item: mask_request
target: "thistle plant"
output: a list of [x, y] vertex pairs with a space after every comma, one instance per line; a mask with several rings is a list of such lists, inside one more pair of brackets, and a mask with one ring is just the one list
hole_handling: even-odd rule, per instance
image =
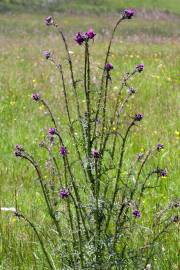
[[[43, 56], [49, 61], [60, 76], [66, 112], [64, 116], [69, 130], [65, 133], [61, 122], [54, 117], [51, 107], [40, 93], [32, 93], [32, 100], [36, 103], [43, 104], [49, 115], [49, 129], [44, 139], [39, 146], [47, 151], [48, 161], [49, 178], [45, 179], [43, 165], [26, 151], [24, 146], [16, 145], [15, 150], [15, 156], [26, 160], [32, 165], [36, 172], [52, 228], [56, 233], [53, 240], [54, 250], [49, 250], [49, 243], [39, 227], [17, 207], [15, 214], [19, 219], [29, 224], [37, 237], [49, 269], [150, 269], [154, 256], [157, 251], [157, 244], [172, 225], [179, 222], [178, 209], [180, 203], [177, 199], [164, 206], [156, 205], [152, 212], [148, 213], [143, 204], [144, 198], [153, 191], [158, 193], [158, 188], [168, 173], [166, 168], [159, 168], [159, 163], [155, 168], [151, 160], [163, 152], [164, 145], [158, 142], [144, 153], [136, 153], [130, 162], [126, 157], [129, 149], [129, 141], [134, 130], [139, 129], [144, 117], [141, 111], [128, 116], [125, 113], [127, 104], [132, 101], [132, 96], [136, 95], [137, 90], [133, 88], [131, 77], [142, 76], [144, 65], [140, 63], [123, 75], [113, 105], [110, 110], [110, 94], [112, 85], [114, 65], [111, 61], [111, 49], [116, 31], [120, 24], [134, 17], [134, 10], [126, 9], [121, 14], [113, 29], [107, 49], [100, 79], [95, 85], [92, 80], [93, 71], [91, 67], [91, 46], [95, 45], [96, 34], [92, 28], [84, 32], [78, 32], [75, 36], [73, 41], [84, 50], [84, 69], [81, 80], [75, 71], [66, 37], [52, 15], [46, 18], [45, 23], [48, 27], [52, 27], [62, 39], [68, 64], [68, 70], [71, 80], [71, 88], [65, 79], [63, 62], [56, 59], [50, 51], [44, 51]], [[80, 93], [84, 95], [85, 105], [80, 97]], [[75, 111], [71, 109], [72, 99]]]

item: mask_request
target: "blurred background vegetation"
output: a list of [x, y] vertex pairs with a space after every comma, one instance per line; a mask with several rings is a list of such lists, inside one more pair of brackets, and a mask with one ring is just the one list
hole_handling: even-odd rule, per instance
[[133, 8], [137, 8], [153, 10], [162, 10], [166, 12], [172, 12], [178, 14], [180, 13], [180, 0], [169, 0], [171, 1], [163, 0], [0, 0], [0, 11], [20, 11], [27, 10], [25, 11], [43, 10], [41, 9], [61, 12], [65, 11], [74, 12], [94, 12], [98, 13], [103, 12], [118, 12], [128, 6], [132, 6]]

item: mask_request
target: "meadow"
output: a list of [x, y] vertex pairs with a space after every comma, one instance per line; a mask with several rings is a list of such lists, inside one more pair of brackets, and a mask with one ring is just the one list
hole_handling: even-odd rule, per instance
[[[53, 51], [57, 58], [65, 62], [65, 72], [67, 67], [63, 45], [57, 33], [44, 26], [44, 18], [51, 12], [63, 30], [68, 40], [77, 78], [81, 75], [83, 68], [83, 50], [74, 41], [75, 32], [86, 30], [90, 25], [96, 31], [97, 35], [91, 49], [91, 59], [93, 63], [92, 80], [96, 82], [104, 60], [104, 52], [107, 47], [107, 40], [110, 35], [110, 31], [118, 18], [118, 11], [127, 6], [135, 7], [137, 11], [135, 18], [122, 24], [119, 28], [112, 49], [110, 59], [114, 66], [112, 86], [112, 106], [113, 104], [113, 95], [119, 86], [121, 75], [130, 70], [138, 63], [144, 63], [145, 67], [143, 75], [132, 79], [134, 87], [138, 89], [137, 95], [128, 106], [127, 116], [137, 110], [144, 113], [144, 119], [141, 130], [137, 129], [130, 141], [128, 156], [145, 151], [158, 142], [164, 143], [164, 150], [158, 161], [161, 165], [167, 168], [168, 176], [162, 180], [158, 193], [153, 193], [144, 199], [144, 204], [149, 209], [154, 205], [162, 204], [166, 205], [171, 200], [180, 198], [179, 192], [180, 188], [179, 178], [180, 170], [180, 120], [179, 103], [180, 97], [179, 88], [179, 60], [180, 48], [179, 44], [180, 8], [179, 1], [152, 1], [126, 1], [122, 1], [118, 7], [118, 1], [80, 1], [74, 3], [62, 1], [61, 9], [57, 3], [52, 6], [43, 5], [43, 9], [30, 7], [27, 2], [13, 1], [1, 1], [0, 6], [0, 104], [0, 124], [1, 128], [0, 147], [1, 151], [0, 166], [0, 207], [15, 207], [17, 202], [19, 208], [36, 223], [43, 233], [50, 228], [49, 243], [51, 238], [51, 224], [46, 218], [46, 213], [34, 170], [24, 161], [17, 160], [14, 155], [14, 146], [18, 143], [22, 145], [43, 163], [46, 157], [38, 146], [51, 124], [45, 108], [33, 103], [31, 97], [32, 93], [37, 92], [41, 93], [51, 107], [56, 117], [62, 124], [64, 134], [67, 128], [64, 114], [65, 106], [63, 98], [62, 87], [56, 69], [42, 57], [42, 52], [49, 49]], [[5, 270], [28, 269], [48, 269], [43, 257], [42, 252], [35, 235], [29, 227], [9, 212], [0, 211], [0, 269]], [[165, 234], [163, 238], [157, 245], [157, 251], [152, 269], [157, 270], [164, 270], [169, 269], [176, 270], [180, 269], [180, 230], [178, 222], [169, 234]], [[71, 152], [71, 142], [67, 141], [68, 148]], [[35, 0], [39, 8], [41, 3]], [[69, 79], [66, 71], [64, 76]], [[82, 96], [82, 105], [84, 100]]]

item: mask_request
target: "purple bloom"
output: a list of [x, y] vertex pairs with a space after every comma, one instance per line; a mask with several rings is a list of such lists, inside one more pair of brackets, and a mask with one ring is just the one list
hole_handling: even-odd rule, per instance
[[166, 177], [167, 175], [167, 171], [164, 169], [163, 168], [160, 172], [160, 177]]
[[132, 214], [133, 214], [134, 217], [139, 218], [141, 217], [141, 214], [139, 210], [135, 209]]
[[133, 9], [129, 8], [130, 9], [125, 9], [123, 12], [123, 19], [131, 19], [134, 15], [135, 11]]
[[159, 151], [163, 149], [164, 147], [164, 145], [160, 143], [156, 145], [158, 146], [156, 147], [157, 151]]
[[141, 121], [143, 119], [143, 115], [139, 113], [137, 113], [136, 115], [135, 113], [134, 120], [137, 121]]
[[36, 93], [33, 93], [32, 95], [32, 99], [35, 101], [39, 101], [40, 99], [40, 94]]
[[75, 41], [80, 45], [82, 45], [85, 40], [85, 38], [84, 34], [83, 34], [79, 32], [78, 32], [75, 37]]
[[180, 206], [179, 202], [175, 202], [173, 206], [176, 208], [178, 208]]
[[157, 171], [156, 171], [160, 178], [161, 177], [167, 177], [167, 170], [165, 169], [159, 169], [158, 167]]
[[49, 133], [51, 135], [55, 135], [56, 131], [56, 129], [54, 128], [49, 128], [48, 134]]
[[88, 39], [93, 39], [94, 38], [96, 34], [91, 27], [88, 31], [87, 33], [86, 31], [86, 37], [87, 35]]
[[144, 69], [144, 64], [139, 64], [136, 66], [136, 70], [139, 72], [142, 72]]
[[180, 220], [178, 215], [177, 215], [173, 217], [172, 220], [173, 222], [178, 223], [179, 221]]
[[94, 149], [92, 151], [92, 155], [95, 159], [99, 159], [100, 158], [100, 154], [98, 150]]
[[136, 90], [134, 88], [130, 87], [128, 90], [128, 94], [131, 95], [135, 94]]
[[44, 51], [43, 53], [44, 57], [48, 60], [51, 56], [51, 52], [47, 51]]
[[21, 145], [17, 144], [15, 147], [15, 149], [14, 153], [16, 157], [21, 156], [22, 156], [22, 154], [24, 151], [23, 147]]
[[69, 190], [64, 188], [60, 190], [59, 193], [60, 197], [63, 199], [68, 198], [70, 194]]
[[55, 24], [54, 23], [53, 17], [51, 16], [49, 16], [45, 18], [45, 24], [48, 26]]
[[105, 66], [105, 70], [109, 71], [108, 72], [113, 69], [113, 65], [111, 63], [107, 63]]
[[139, 153], [138, 155], [138, 159], [139, 161], [143, 159], [144, 157], [144, 153]]
[[63, 146], [60, 148], [60, 153], [62, 156], [66, 156], [68, 153], [67, 148]]

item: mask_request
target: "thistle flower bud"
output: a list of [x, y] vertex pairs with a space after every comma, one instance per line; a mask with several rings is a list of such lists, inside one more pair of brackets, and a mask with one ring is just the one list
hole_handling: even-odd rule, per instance
[[68, 198], [70, 194], [69, 190], [64, 188], [59, 191], [59, 196], [63, 199]]
[[63, 146], [60, 148], [60, 153], [62, 156], [66, 156], [68, 153], [67, 148]]
[[113, 65], [111, 63], [107, 63], [105, 66], [105, 70], [109, 72], [109, 71], [113, 69]]
[[91, 27], [86, 33], [86, 35], [88, 38], [89, 39], [95, 39], [93, 38], [97, 35], [96, 34]]
[[125, 9], [123, 12], [123, 19], [131, 19], [134, 15], [135, 11], [133, 9], [129, 8], [130, 9]]
[[48, 26], [50, 26], [54, 24], [54, 21], [52, 16], [49, 16], [45, 18], [45, 24]]
[[141, 217], [141, 214], [139, 210], [135, 209], [132, 214], [133, 214], [134, 217], [139, 218]]
[[33, 93], [32, 95], [32, 99], [35, 101], [39, 101], [40, 99], [40, 94], [36, 93]]
[[80, 45], [82, 45], [85, 40], [85, 38], [84, 34], [83, 34], [79, 32], [75, 35], [75, 41]]
[[144, 69], [144, 64], [139, 64], [136, 66], [136, 70], [139, 72], [142, 72]]
[[51, 52], [48, 51], [44, 51], [43, 54], [44, 57], [48, 60], [51, 56]]
[[95, 159], [99, 159], [100, 158], [100, 154], [98, 150], [94, 149], [92, 151], [92, 155]]
[[135, 113], [134, 120], [137, 121], [141, 121], [143, 119], [143, 115], [139, 113], [137, 113], [136, 115]]

